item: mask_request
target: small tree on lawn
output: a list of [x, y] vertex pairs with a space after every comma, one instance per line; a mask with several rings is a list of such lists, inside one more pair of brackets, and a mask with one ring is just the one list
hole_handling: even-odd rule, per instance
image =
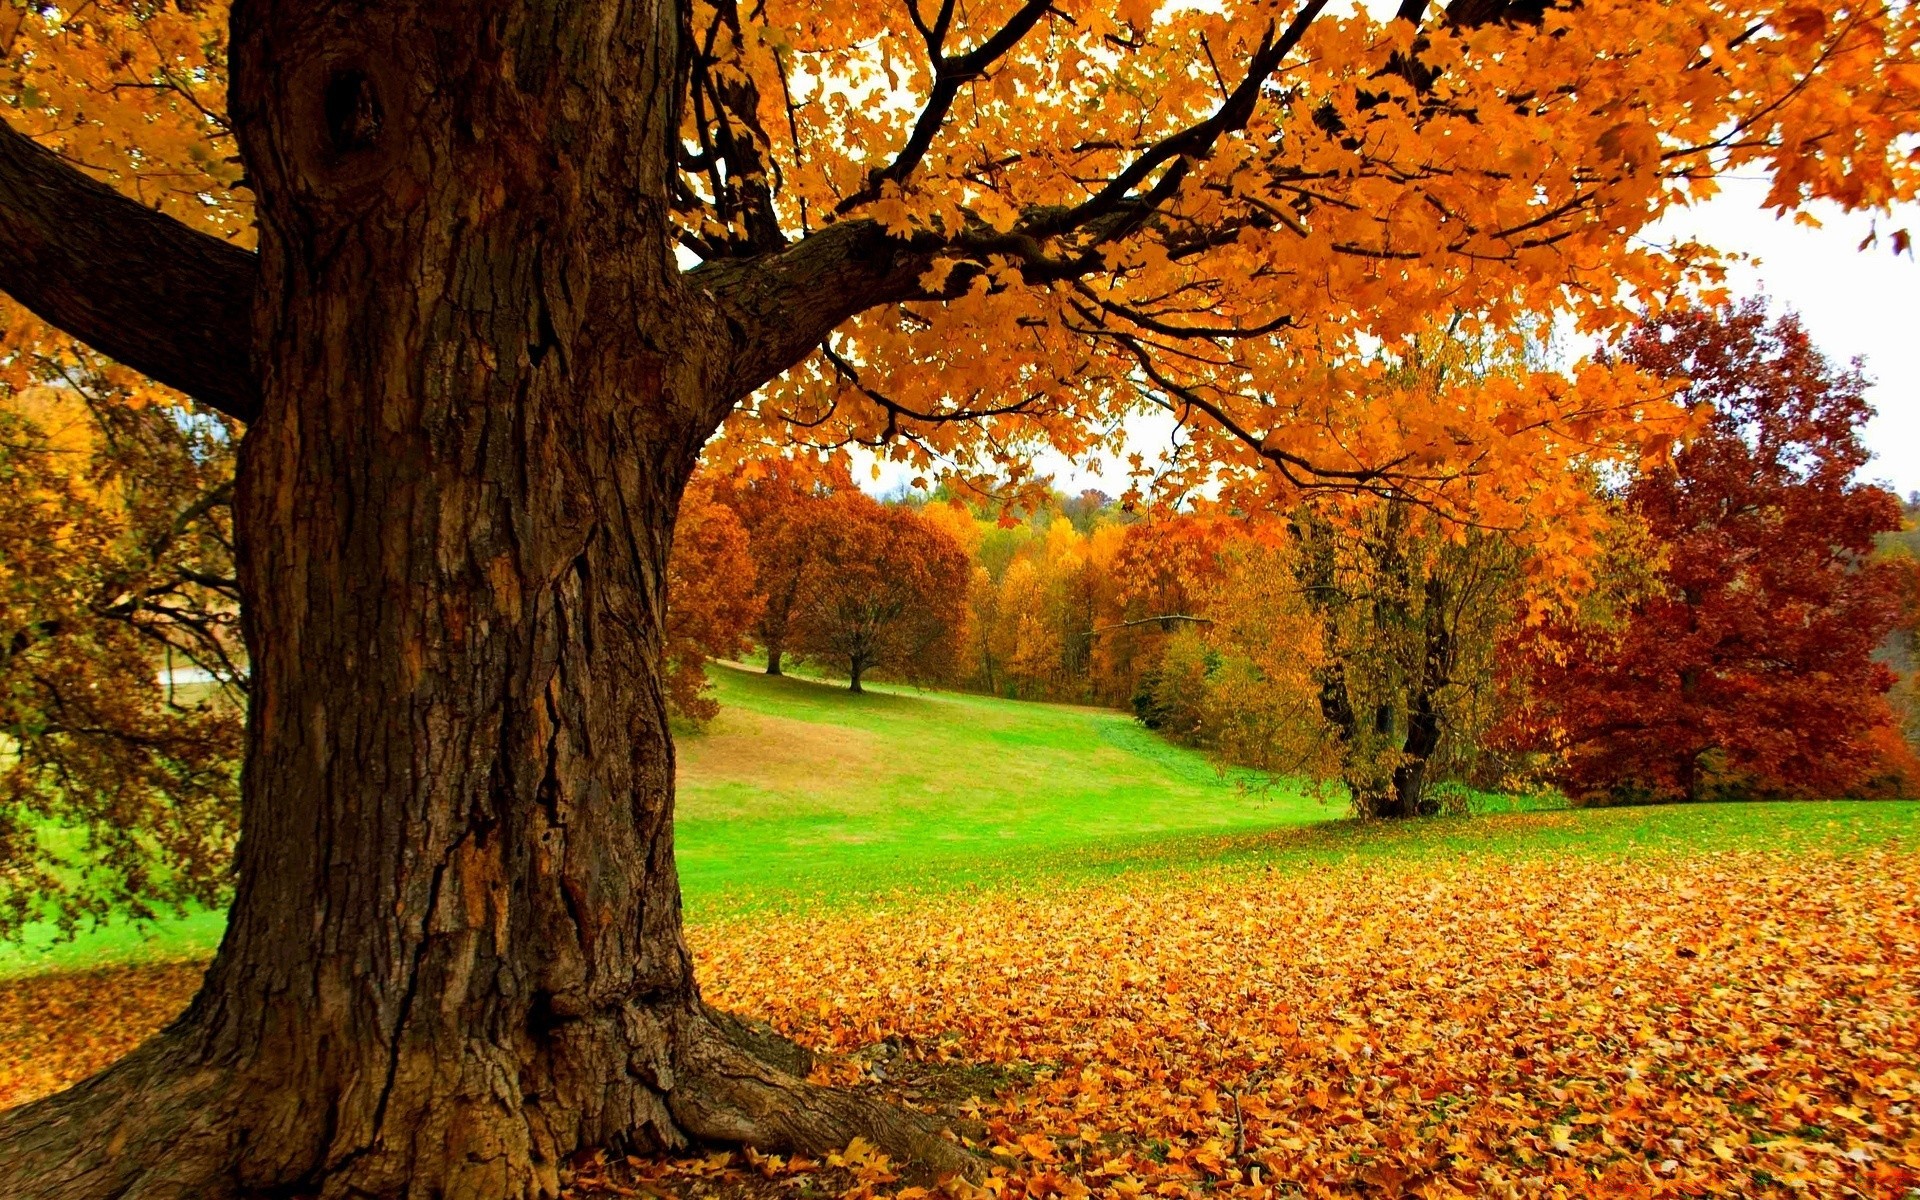
[[863, 676], [879, 668], [916, 682], [932, 682], [946, 677], [952, 670], [957, 637], [964, 623], [971, 566], [963, 548], [951, 535], [907, 509], [878, 503], [854, 492], [818, 504], [812, 534], [817, 551], [795, 607], [794, 644], [807, 658], [845, 668], [852, 692], [861, 693]]

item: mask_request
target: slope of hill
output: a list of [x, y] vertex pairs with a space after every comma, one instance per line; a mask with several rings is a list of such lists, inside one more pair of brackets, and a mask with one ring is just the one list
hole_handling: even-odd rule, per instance
[[942, 886], [1064, 869], [1153, 847], [1156, 858], [1222, 836], [1344, 816], [1344, 802], [1319, 800], [1287, 787], [1265, 788], [1254, 777], [1223, 774], [1195, 751], [1171, 745], [1117, 712], [894, 687], [853, 695], [840, 686], [716, 665], [712, 673], [723, 709], [708, 731], [680, 735], [677, 843], [689, 916], [701, 916], [765, 904], [870, 897], [929, 884]]
[[[1124, 860], [1149, 849], [1156, 860], [1196, 851], [1194, 835], [1242, 833], [1341, 815], [1341, 804], [1322, 804], [1289, 790], [1251, 791], [1194, 752], [1170, 745], [1116, 712], [879, 686], [860, 696], [840, 686], [718, 665], [711, 669], [724, 710], [709, 729], [678, 734], [680, 789], [677, 850], [690, 920], [761, 908], [876, 898], [926, 886], [949, 888], [978, 880], [1063, 873], [1087, 858]], [[24, 945], [0, 945], [0, 975], [208, 957], [222, 934], [224, 914], [200, 911], [140, 929], [120, 919], [59, 944], [50, 926], [31, 930]]]

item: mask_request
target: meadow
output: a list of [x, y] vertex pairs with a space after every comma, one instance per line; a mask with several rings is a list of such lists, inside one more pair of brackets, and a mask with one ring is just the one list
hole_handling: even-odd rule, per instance
[[[1912, 804], [1762, 803], [1571, 810], [1527, 798], [1481, 797], [1472, 816], [1432, 818], [1404, 826], [1351, 822], [1340, 797], [1246, 772], [1223, 771], [1201, 753], [1160, 739], [1117, 711], [879, 684], [856, 696], [834, 681], [795, 675], [770, 677], [742, 664], [714, 664], [709, 671], [723, 710], [707, 729], [678, 729], [677, 855], [688, 920], [703, 923], [758, 912], [860, 906], [981, 888], [1049, 891], [1122, 873], [1250, 861], [1300, 871], [1371, 860], [1619, 854], [1772, 847], [1854, 848], [1900, 834], [1920, 811]], [[0, 979], [109, 966], [194, 961], [212, 955], [224, 924], [223, 913], [198, 911], [137, 926], [121, 919], [62, 941], [50, 924], [35, 925], [21, 943], [0, 945]]]
[[[1473, 815], [1391, 823], [1349, 821], [1335, 800], [1222, 771], [1112, 712], [889, 687], [856, 697], [830, 682], [715, 667], [722, 717], [680, 738], [679, 850], [692, 942], [708, 1001], [767, 1021], [816, 1053], [812, 1078], [935, 1110], [991, 1164], [981, 1197], [1249, 1195], [1909, 1195], [1920, 1182], [1920, 805], [1908, 802], [1753, 803], [1580, 810], [1486, 800]], [[219, 919], [204, 913], [142, 934], [116, 927], [53, 950], [9, 950], [0, 984], [0, 1108], [52, 1091], [106, 1065], [170, 1019], [191, 995]], [[575, 1196], [926, 1196], [919, 1181], [859, 1142], [823, 1160], [718, 1151], [662, 1160], [593, 1154], [571, 1164]]]

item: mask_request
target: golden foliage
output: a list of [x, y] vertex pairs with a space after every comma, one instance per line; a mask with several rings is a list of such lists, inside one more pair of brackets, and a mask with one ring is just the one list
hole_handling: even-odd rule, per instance
[[[1719, 174], [1771, 172], [1770, 204], [1786, 212], [1819, 198], [1871, 210], [1917, 195], [1920, 14], [1910, 5], [1799, 0], [1589, 0], [1530, 19], [1450, 22], [1431, 4], [1423, 26], [1375, 17], [1376, 5], [1179, 4], [997, 1], [960, 5], [697, 2], [690, 13], [693, 46], [673, 202], [683, 247], [696, 260], [754, 254], [837, 222], [865, 219], [938, 251], [922, 284], [940, 298], [878, 307], [842, 326], [824, 349], [750, 400], [727, 428], [733, 445], [869, 443], [921, 470], [1028, 480], [1034, 450], [1129, 462], [1126, 417], [1164, 410], [1182, 426], [1172, 462], [1131, 461], [1142, 489], [1260, 499], [1326, 483], [1365, 487], [1384, 471], [1427, 500], [1493, 525], [1586, 504], [1577, 465], [1660, 457], [1689, 424], [1661, 385], [1617, 364], [1534, 364], [1457, 395], [1395, 369], [1381, 354], [1449, 330], [1516, 345], [1549, 314], [1570, 313], [1582, 333], [1605, 336], [1720, 279], [1720, 255], [1705, 245], [1656, 245], [1643, 234], [1665, 212], [1713, 194]], [[0, 99], [12, 124], [123, 191], [213, 233], [248, 242], [252, 211], [226, 116], [227, 4], [103, 0], [76, 8], [6, 6], [0, 25]], [[58, 356], [61, 340], [7, 310], [5, 346]], [[1278, 43], [1291, 48], [1250, 78], [1247, 67]], [[0, 369], [16, 371], [33, 355], [0, 354]]]
[[[822, 1053], [821, 1080], [916, 1095], [906, 1080], [967, 1073], [995, 1084], [961, 1111], [961, 1126], [996, 1163], [986, 1192], [1005, 1198], [1180, 1195], [1901, 1196], [1920, 1179], [1920, 863], [1909, 847], [1848, 854], [1718, 853], [1689, 858], [1495, 860], [1353, 865], [1297, 875], [1252, 867], [1141, 877], [1068, 893], [745, 920], [690, 930], [710, 1003], [758, 1015]], [[192, 969], [162, 968], [0, 984], [0, 1103], [19, 1103], [84, 1077], [164, 1022], [191, 991]], [[870, 1147], [852, 1146], [834, 1163], [723, 1153], [591, 1172], [579, 1196], [765, 1190], [818, 1196], [823, 1180], [853, 1194], [920, 1199]]]
[[[762, 1015], [805, 1044], [848, 1056], [888, 1039], [916, 1060], [992, 1063], [1032, 1075], [973, 1108], [999, 1167], [988, 1187], [999, 1196], [1271, 1194], [1275, 1187], [1341, 1195], [1363, 1185], [1395, 1195], [1897, 1195], [1920, 1179], [1920, 859], [1899, 848], [1845, 857], [1719, 854], [1684, 860], [1489, 862], [1351, 867], [1297, 876], [1242, 870], [1126, 882], [1075, 894], [831, 916], [771, 918], [693, 930], [710, 1002]], [[839, 1084], [871, 1075], [854, 1057], [821, 1070]]]
[[186, 902], [218, 903], [227, 895], [229, 858], [238, 820], [236, 776], [245, 675], [227, 510], [234, 440], [230, 426], [165, 409], [131, 404], [96, 373], [73, 374], [54, 387], [0, 388], [0, 745], [0, 936], [31, 920], [53, 919], [65, 928], [119, 909], [143, 918]]

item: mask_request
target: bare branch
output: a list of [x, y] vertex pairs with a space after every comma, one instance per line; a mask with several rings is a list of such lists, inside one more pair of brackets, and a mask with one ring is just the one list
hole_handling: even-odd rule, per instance
[[934, 70], [934, 82], [927, 101], [917, 119], [904, 147], [888, 166], [871, 172], [864, 187], [838, 204], [836, 212], [845, 213], [880, 196], [884, 183], [905, 181], [924, 157], [964, 83], [980, 78], [992, 64], [1012, 49], [1051, 8], [1051, 0], [1027, 0], [1003, 28], [971, 51], [957, 58], [946, 58], [941, 50], [953, 4], [944, 2], [939, 19], [931, 30], [923, 28]]
[[1170, 631], [1174, 623], [1188, 623], [1196, 625], [1211, 625], [1215, 622], [1210, 618], [1186, 614], [1172, 613], [1125, 621], [1105, 626], [1095, 627], [1082, 632], [1078, 635], [1085, 638], [1092, 638], [1104, 633], [1157, 624], [1163, 631]]
[[1108, 214], [1133, 197], [1132, 192], [1165, 164], [1175, 164], [1147, 195], [1149, 209], [1164, 201], [1186, 172], [1175, 160], [1188, 160], [1207, 156], [1220, 136], [1244, 127], [1251, 117], [1262, 89], [1325, 7], [1328, 0], [1307, 0], [1285, 30], [1276, 35], [1271, 26], [1251, 57], [1246, 75], [1213, 115], [1157, 142], [1104, 185], [1092, 198], [1055, 216], [1032, 233], [1049, 234], [1080, 228]]
[[251, 364], [251, 312], [258, 271], [256, 256], [149, 209], [76, 170], [0, 120], [0, 287], [38, 316], [103, 353], [236, 419], [250, 421], [259, 413], [259, 385]]

